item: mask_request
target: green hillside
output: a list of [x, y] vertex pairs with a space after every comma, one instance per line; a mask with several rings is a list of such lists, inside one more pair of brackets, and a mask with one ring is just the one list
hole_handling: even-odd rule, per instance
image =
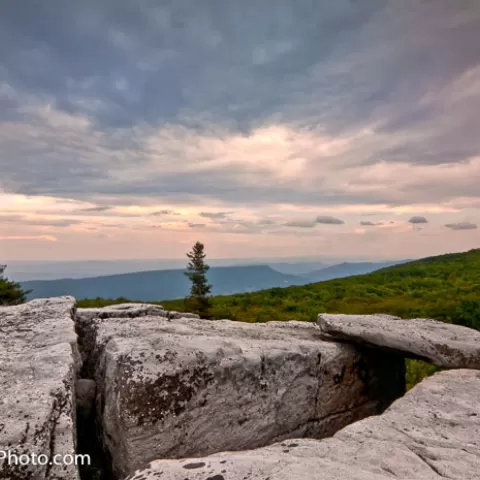
[[[405, 318], [427, 317], [480, 329], [480, 248], [469, 252], [431, 257], [387, 268], [368, 274], [285, 288], [276, 288], [249, 293], [214, 297], [212, 314], [213, 318], [228, 318], [241, 321], [256, 322], [293, 319], [315, 321], [319, 312], [338, 313], [387, 313]], [[182, 300], [161, 302], [167, 309], [183, 309]]]
[[[480, 329], [480, 248], [468, 252], [431, 257], [385, 268], [369, 274], [286, 288], [276, 288], [249, 293], [214, 297], [211, 314], [214, 319], [227, 318], [240, 321], [253, 322], [263, 322], [275, 320], [295, 320], [315, 321], [319, 312], [358, 314], [387, 313], [405, 318], [426, 317]], [[409, 362], [408, 370], [409, 382], [413, 384], [425, 375], [433, 372], [432, 367], [424, 365], [420, 362]], [[158, 302], [168, 309], [185, 310], [182, 300]], [[117, 301], [96, 299], [89, 301], [80, 301], [78, 306], [106, 305]]]

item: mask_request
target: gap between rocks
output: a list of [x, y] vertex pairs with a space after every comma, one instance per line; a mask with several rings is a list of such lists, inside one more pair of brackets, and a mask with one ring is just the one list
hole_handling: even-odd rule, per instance
[[100, 416], [97, 413], [96, 385], [93, 364], [88, 357], [91, 352], [85, 349], [85, 332], [76, 321], [75, 326], [77, 335], [79, 348], [83, 361], [82, 367], [80, 371], [80, 378], [77, 379], [76, 390], [77, 453], [88, 455], [90, 459], [90, 465], [79, 465], [79, 474], [81, 480], [118, 480], [112, 470], [112, 464], [110, 452], [105, 449], [102, 439], [102, 426], [99, 420]]

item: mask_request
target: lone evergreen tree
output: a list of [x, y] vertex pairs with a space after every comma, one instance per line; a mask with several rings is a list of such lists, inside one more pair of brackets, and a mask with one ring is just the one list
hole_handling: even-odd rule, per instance
[[9, 280], [5, 278], [3, 274], [6, 268], [6, 265], [0, 265], [0, 305], [14, 305], [19, 304], [25, 302], [27, 294], [32, 292], [23, 290], [20, 284]]
[[187, 253], [187, 256], [190, 260], [187, 266], [187, 270], [185, 274], [192, 283], [190, 291], [190, 296], [185, 299], [185, 303], [193, 310], [201, 316], [206, 318], [208, 315], [208, 311], [211, 305], [209, 294], [210, 294], [212, 286], [207, 282], [206, 274], [210, 267], [204, 262], [206, 255], [204, 252], [204, 245], [200, 242], [197, 241], [194, 245], [191, 252]]

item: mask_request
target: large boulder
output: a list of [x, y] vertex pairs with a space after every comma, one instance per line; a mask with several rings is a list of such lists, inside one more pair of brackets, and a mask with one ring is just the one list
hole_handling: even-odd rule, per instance
[[320, 438], [330, 435], [351, 422], [382, 411], [404, 392], [404, 360], [397, 356], [329, 342], [321, 342], [317, 325], [298, 322], [274, 322], [260, 324], [180, 318], [173, 322], [165, 318], [148, 316], [140, 318], [103, 318], [79, 319], [79, 335], [95, 339], [86, 355], [95, 359], [94, 372], [97, 388], [97, 410], [103, 429], [103, 440], [112, 457], [114, 472], [121, 478], [155, 459], [206, 455], [224, 450], [239, 450], [260, 447], [272, 442], [302, 436]]
[[407, 320], [387, 315], [362, 315], [320, 314], [317, 320], [324, 338], [370, 346], [398, 352], [406, 356], [423, 359], [441, 367], [480, 369], [480, 332], [469, 328], [428, 319], [411, 319]]
[[[48, 299], [37, 299], [21, 305], [9, 307], [0, 307], [0, 478], [12, 480], [30, 480], [77, 479], [77, 470], [68, 456], [62, 464], [65, 455], [73, 455], [75, 451], [75, 407], [74, 402], [76, 373], [80, 366], [80, 359], [77, 351], [73, 317], [75, 310], [75, 300], [70, 296]], [[16, 464], [16, 460], [23, 461], [24, 465]], [[60, 461], [60, 465], [50, 465], [54, 463]]]
[[250, 451], [221, 453], [203, 458], [192, 458], [180, 460], [160, 460], [152, 462], [149, 467], [129, 476], [127, 480], [246, 480], [304, 480], [313, 479], [336, 480], [453, 480], [479, 480], [480, 465], [480, 372], [473, 370], [453, 370], [438, 373], [417, 385], [381, 415], [368, 418], [348, 426], [330, 438], [322, 440], [301, 439], [282, 442], [268, 447]]

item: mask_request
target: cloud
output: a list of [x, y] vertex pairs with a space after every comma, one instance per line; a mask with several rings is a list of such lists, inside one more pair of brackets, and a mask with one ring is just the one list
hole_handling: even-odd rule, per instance
[[408, 223], [413, 224], [423, 224], [428, 223], [427, 219], [425, 217], [421, 216], [412, 216], [408, 221]]
[[[480, 66], [474, 45], [478, 44], [478, 6], [392, 2], [379, 8], [381, 2], [338, 2], [336, 7], [320, 2], [311, 8], [281, 4], [251, 13], [248, 7], [228, 0], [228, 11], [201, 9], [192, 3], [186, 13], [171, 1], [161, 7], [143, 6], [133, 13], [125, 0], [112, 4], [79, 3], [74, 8], [40, 9], [32, 4], [28, 15], [38, 15], [43, 28], [15, 10], [4, 9], [0, 26], [5, 39], [0, 50], [6, 75], [0, 89], [0, 101], [6, 106], [0, 131], [2, 186], [6, 191], [30, 195], [49, 195], [127, 204], [162, 197], [169, 204], [215, 200], [233, 205], [240, 203], [280, 203], [286, 198], [295, 205], [385, 204], [390, 206], [451, 201], [460, 196], [478, 198], [473, 175], [479, 171], [478, 145], [475, 127], [480, 96]], [[437, 54], [439, 47], [451, 61], [435, 66], [417, 59]], [[232, 22], [233, 12], [250, 18], [251, 23]], [[312, 42], [323, 47], [312, 51]], [[395, 40], [387, 31], [400, 34]]]
[[336, 224], [334, 225], [344, 224], [344, 221], [334, 217], [330, 216], [317, 216], [315, 222], [321, 224]]
[[97, 212], [104, 212], [109, 210], [113, 207], [109, 206], [94, 206], [96, 207], [91, 207], [79, 209], [78, 212], [92, 213]]
[[274, 225], [276, 224], [275, 220], [270, 219], [266, 218], [262, 219], [260, 219], [255, 223], [260, 226], [269, 226]]
[[161, 210], [150, 213], [150, 215], [155, 216], [174, 215], [180, 215], [180, 213], [174, 211], [169, 209], [165, 209]]
[[290, 227], [309, 228], [313, 228], [318, 222], [305, 220], [305, 221], [300, 220], [298, 221], [289, 221], [284, 223], [285, 226]]
[[383, 222], [378, 222], [364, 221], [360, 221], [360, 225], [365, 226], [379, 226], [383, 225]]
[[15, 224], [20, 223], [24, 225], [34, 226], [57, 227], [65, 228], [70, 226], [82, 224], [83, 222], [79, 220], [66, 218], [51, 218], [47, 217], [41, 218], [31, 218], [26, 216], [14, 214], [0, 214], [0, 222], [8, 224]]
[[[0, 211], [23, 216], [16, 224], [8, 223], [9, 230], [53, 228], [78, 230], [117, 221], [119, 231], [145, 228], [156, 217], [178, 216], [194, 225], [210, 219], [203, 231], [266, 235], [328, 238], [334, 230], [315, 228], [306, 220], [323, 211], [335, 216], [314, 223], [342, 225], [345, 232], [360, 222], [366, 212], [384, 216], [398, 215], [401, 223], [419, 211], [431, 220], [429, 227], [457, 224], [461, 218], [474, 218], [480, 207], [478, 129], [480, 105], [480, 2], [363, 1], [267, 2], [225, 0], [217, 4], [200, 5], [192, 0], [141, 3], [134, 8], [127, 0], [46, 4], [26, 0], [25, 9], [6, 1], [0, 20]], [[189, 232], [187, 224], [179, 226], [162, 218], [163, 229]], [[369, 228], [364, 235], [383, 235], [384, 228]]]
[[445, 227], [450, 229], [453, 230], [472, 230], [477, 229], [477, 225], [473, 223], [467, 222], [458, 222], [460, 223], [456, 223], [446, 224]]
[[211, 219], [224, 219], [232, 212], [201, 212], [198, 214], [202, 217], [208, 218]]
[[197, 223], [188, 222], [188, 226], [191, 228], [203, 228], [207, 226], [205, 224]]

